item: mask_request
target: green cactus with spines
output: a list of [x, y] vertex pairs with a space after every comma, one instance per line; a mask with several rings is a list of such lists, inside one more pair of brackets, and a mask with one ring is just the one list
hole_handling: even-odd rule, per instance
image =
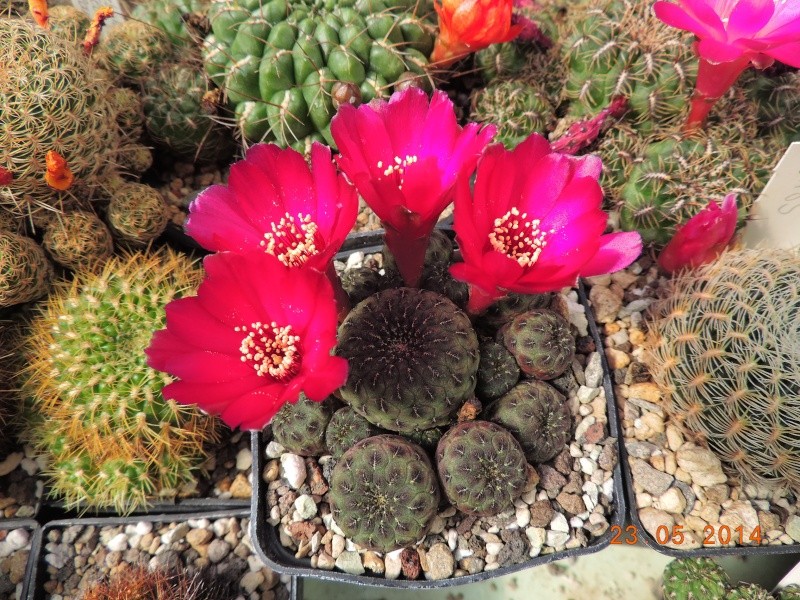
[[569, 322], [561, 315], [551, 309], [534, 309], [517, 316], [499, 331], [497, 337], [514, 357], [522, 372], [529, 377], [545, 380], [554, 379], [561, 375], [570, 367], [576, 351], [575, 338], [571, 331]]
[[350, 367], [347, 381], [340, 390], [341, 398], [369, 421], [387, 430], [405, 433], [449, 424], [460, 405], [474, 394], [479, 356], [477, 339], [467, 315], [446, 298], [430, 291], [408, 288], [395, 288], [374, 294], [355, 307], [340, 326], [335, 353], [349, 360]]
[[132, 247], [141, 247], [146, 245], [163, 233], [169, 220], [169, 214], [165, 200], [159, 191], [147, 185], [129, 182], [122, 185], [114, 191], [106, 211], [106, 218], [110, 228], [116, 239]]
[[138, 178], [152, 166], [154, 159], [150, 148], [138, 143], [128, 143], [123, 145], [118, 149], [117, 158], [118, 167], [120, 171], [132, 177]]
[[159, 69], [173, 54], [174, 48], [168, 35], [158, 27], [145, 22], [129, 19], [109, 27], [94, 52], [99, 64], [118, 78], [125, 81], [135, 81], [140, 77]]
[[800, 75], [796, 72], [788, 72], [775, 77], [757, 76], [752, 79], [748, 86], [748, 93], [754, 100], [757, 106], [760, 135], [775, 138], [783, 148], [793, 142], [800, 141]]
[[359, 415], [351, 408], [346, 406], [339, 409], [332, 416], [325, 430], [325, 446], [328, 452], [337, 459], [351, 447], [360, 441], [378, 434], [380, 430], [368, 421]]
[[767, 590], [756, 584], [740, 584], [740, 585], [730, 590], [725, 597], [725, 600], [774, 600], [774, 598]]
[[156, 26], [167, 34], [171, 43], [179, 49], [183, 47], [190, 48], [199, 46], [207, 32], [208, 27], [206, 14], [210, 4], [210, 0], [149, 0], [135, 6], [131, 14], [131, 18]]
[[313, 402], [302, 393], [296, 403], [285, 403], [271, 421], [273, 437], [278, 443], [291, 452], [303, 456], [318, 456], [324, 454], [326, 449], [325, 431], [334, 413], [333, 400], [329, 398], [322, 402]]
[[341, 276], [341, 282], [343, 287], [349, 298], [352, 305], [356, 305], [371, 295], [383, 289], [384, 279], [377, 270], [367, 267], [362, 266], [357, 268], [347, 269]]
[[91, 21], [91, 17], [81, 10], [71, 5], [57, 5], [49, 8], [48, 12], [49, 14], [48, 25], [51, 32], [63, 38], [71, 41], [77, 44], [83, 40], [90, 27]]
[[476, 319], [476, 328], [491, 338], [504, 325], [510, 322], [517, 316], [530, 310], [549, 307], [552, 300], [552, 294], [523, 294], [511, 293], [494, 303]]
[[420, 288], [435, 292], [447, 298], [462, 310], [466, 308], [469, 298], [469, 286], [464, 282], [453, 278], [448, 269], [446, 268], [441, 269], [437, 268], [426, 267], [423, 271], [419, 284]]
[[778, 593], [777, 600], [800, 600], [800, 585], [792, 584], [784, 588]]
[[486, 418], [510, 431], [520, 443], [528, 461], [532, 463], [541, 463], [556, 457], [568, 444], [571, 436], [572, 418], [565, 398], [554, 388], [545, 382], [533, 380], [527, 380], [519, 383], [506, 394], [487, 407]]
[[116, 121], [120, 129], [122, 138], [132, 143], [138, 141], [142, 136], [144, 129], [144, 116], [143, 101], [142, 96], [129, 88], [121, 87], [114, 87], [109, 92], [109, 99], [116, 116]]
[[154, 144], [175, 156], [201, 163], [224, 161], [232, 155], [236, 146], [232, 131], [218, 121], [220, 93], [210, 82], [199, 67], [192, 60], [166, 66], [144, 80], [143, 93], [145, 120], [148, 133]]
[[23, 342], [23, 355], [28, 366], [18, 375], [27, 403], [28, 422], [23, 436], [48, 462], [46, 473], [50, 490], [70, 507], [112, 507], [120, 513], [143, 507], [150, 498], [175, 497], [181, 487], [194, 485], [196, 471], [205, 459], [204, 443], [216, 440], [216, 421], [195, 408], [162, 399], [162, 387], [171, 381], [170, 377], [147, 366], [145, 351], [154, 332], [165, 327], [164, 305], [175, 298], [193, 294], [204, 273], [197, 263], [167, 249], [159, 253], [113, 256], [98, 273], [80, 273], [40, 305]]
[[352, 541], [362, 546], [383, 552], [413, 544], [427, 533], [438, 508], [440, 493], [436, 475], [426, 454], [422, 448], [397, 435], [377, 435], [361, 441], [347, 451], [336, 464], [331, 475], [329, 497], [331, 511], [336, 523]]
[[[768, 179], [773, 165], [779, 159], [760, 143], [722, 140], [711, 132], [696, 132], [691, 137], [683, 138], [677, 135], [659, 135], [643, 140], [634, 152], [638, 157], [625, 173], [622, 187], [610, 191], [618, 203], [620, 226], [625, 230], [638, 230], [645, 242], [663, 245], [671, 239], [677, 227], [705, 207], [710, 200], [721, 201], [728, 193], [736, 193], [741, 224], [744, 220], [750, 207]], [[612, 144], [604, 147], [603, 156], [616, 152]]]
[[438, 443], [444, 433], [443, 428], [433, 428], [424, 430], [402, 434], [404, 438], [418, 445], [424, 449], [431, 452], [435, 451]]
[[451, 427], [439, 441], [436, 452], [436, 464], [443, 491], [448, 500], [459, 510], [465, 513], [481, 516], [495, 515], [513, 509], [513, 503], [522, 493], [527, 480], [527, 464], [523, 449], [511, 433], [498, 425], [487, 421], [466, 421]]
[[666, 413], [696, 440], [704, 444], [745, 483], [800, 489], [800, 458], [793, 431], [787, 424], [795, 421], [800, 405], [800, 349], [796, 341], [800, 338], [800, 256], [796, 251], [773, 249], [742, 249], [725, 252], [714, 262], [678, 276], [665, 291], [664, 298], [651, 307], [651, 320], [647, 327], [653, 336], [646, 348], [645, 358], [653, 378], [665, 394], [662, 405]]
[[114, 247], [112, 235], [103, 222], [93, 213], [82, 211], [69, 211], [59, 215], [51, 221], [45, 232], [41, 244], [55, 262], [76, 272], [92, 270], [99, 268], [112, 256]]
[[11, 319], [1, 319], [0, 324], [0, 456], [7, 456], [15, 444], [21, 404], [21, 400], [15, 379], [15, 375], [20, 366], [21, 357], [18, 351], [22, 328], [19, 320]]
[[531, 81], [521, 80], [511, 80], [494, 83], [473, 93], [471, 118], [477, 122], [495, 124], [498, 130], [493, 140], [501, 142], [508, 148], [512, 148], [525, 139], [532, 133], [546, 134], [555, 122], [555, 109], [543, 87]]
[[7, 231], [0, 230], [0, 308], [4, 308], [39, 298], [49, 291], [53, 276], [53, 269], [43, 250], [33, 239]]
[[480, 361], [477, 376], [476, 394], [483, 400], [491, 400], [501, 397], [513, 388], [520, 379], [521, 373], [514, 356], [500, 343], [490, 339], [485, 339], [479, 343]]
[[672, 561], [666, 567], [662, 576], [662, 589], [665, 600], [725, 600], [728, 583], [728, 578], [726, 572], [710, 558], [698, 557], [700, 558], [683, 558]]
[[[116, 150], [120, 144], [118, 129], [115, 124], [116, 116], [108, 99], [109, 83], [101, 78], [90, 60], [76, 44], [23, 19], [0, 19], [0, 64], [4, 64], [5, 76], [0, 77], [0, 121], [4, 124], [0, 131], [0, 164], [12, 172], [13, 178], [9, 184], [0, 187], [0, 206], [19, 217], [27, 218], [35, 223], [40, 216], [59, 211], [74, 198], [77, 190], [83, 198], [93, 198], [100, 179], [115, 168]], [[73, 189], [59, 192], [48, 185], [44, 176], [46, 169], [45, 156], [51, 149], [64, 158], [75, 179]]]
[[676, 30], [659, 21], [652, 11], [650, 0], [606, 0], [585, 10], [570, 10], [563, 30], [569, 32], [561, 44], [562, 58], [568, 75], [562, 93], [562, 99], [569, 102], [569, 115], [575, 117], [594, 115], [609, 104], [614, 96], [624, 95], [629, 101], [628, 118], [640, 132], [648, 132], [667, 123], [678, 123], [685, 115], [685, 108], [693, 90], [697, 62], [692, 47], [690, 34]]
[[271, 141], [303, 150], [310, 140], [323, 140], [331, 145], [330, 121], [335, 112], [331, 92], [335, 82], [349, 82], [359, 87], [363, 103], [375, 97], [388, 97], [395, 82], [409, 72], [416, 73], [421, 81], [427, 79], [425, 58], [433, 45], [432, 24], [425, 19], [431, 6], [414, 0], [323, 3], [304, 1], [288, 3], [284, 0], [265, 2], [218, 0], [212, 3], [208, 14], [212, 32], [204, 42], [204, 60], [209, 77], [226, 93], [240, 131], [250, 141]]
[[514, 42], [506, 42], [498, 44], [493, 44], [479, 51], [474, 54], [475, 66], [488, 84], [497, 79], [515, 77], [523, 71], [527, 63], [526, 57], [522, 49]]
[[0, 206], [0, 231], [14, 233], [22, 233], [24, 228], [22, 220]]

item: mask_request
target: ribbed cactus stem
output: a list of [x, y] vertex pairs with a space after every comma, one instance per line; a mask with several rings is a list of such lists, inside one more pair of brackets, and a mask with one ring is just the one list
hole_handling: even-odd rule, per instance
[[697, 129], [703, 126], [711, 110], [716, 103], [733, 85], [742, 73], [748, 66], [750, 61], [746, 56], [733, 61], [721, 63], [712, 63], [700, 57], [696, 87], [691, 100], [690, 112], [684, 127], [684, 131], [689, 132]]

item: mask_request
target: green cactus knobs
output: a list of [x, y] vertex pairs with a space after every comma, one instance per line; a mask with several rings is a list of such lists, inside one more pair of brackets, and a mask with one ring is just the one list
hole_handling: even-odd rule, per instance
[[304, 456], [311, 456], [324, 454], [326, 449], [325, 432], [333, 413], [332, 399], [327, 399], [322, 402], [313, 402], [302, 394], [296, 403], [287, 403], [280, 409], [271, 422], [274, 439], [292, 453]]
[[107, 211], [107, 220], [112, 232], [118, 239], [132, 247], [143, 247], [156, 238], [163, 232], [167, 225], [169, 216], [166, 203], [158, 190], [147, 185], [135, 183], [125, 183], [113, 192]]
[[39, 298], [49, 291], [53, 274], [53, 270], [42, 249], [30, 238], [0, 229], [0, 308], [4, 308]]
[[421, 81], [428, 81], [424, 69], [433, 41], [431, 24], [423, 18], [429, 11], [430, 4], [413, 0], [392, 1], [372, 0], [325, 2], [315, 0], [258, 2], [253, 0], [218, 0], [212, 3], [208, 14], [212, 31], [205, 41], [204, 58], [207, 72], [218, 86], [226, 91], [227, 99], [234, 108], [240, 130], [251, 141], [273, 141], [303, 150], [308, 140], [324, 140], [333, 146], [329, 125], [335, 110], [331, 89], [338, 82], [352, 83], [359, 89], [362, 102], [389, 95], [393, 86], [410, 71]]
[[202, 276], [202, 270], [186, 258], [168, 251], [157, 254], [136, 254], [110, 259], [99, 274], [83, 273], [49, 297], [39, 310], [24, 341], [24, 356], [28, 365], [20, 376], [25, 397], [30, 401], [26, 439], [50, 462], [46, 473], [52, 493], [64, 499], [68, 506], [111, 506], [123, 513], [145, 505], [150, 497], [174, 497], [181, 487], [195, 482], [194, 472], [205, 458], [203, 445], [216, 438], [216, 421], [195, 408], [162, 399], [161, 389], [171, 378], [146, 366], [144, 351], [154, 331], [164, 327], [164, 306], [173, 298], [193, 293]]
[[96, 52], [97, 59], [102, 66], [117, 77], [129, 80], [133, 80], [158, 68], [172, 54], [173, 50], [170, 40], [165, 32], [151, 24], [136, 20], [126, 20], [109, 28]]
[[362, 440], [346, 452], [334, 467], [330, 482], [330, 505], [335, 521], [348, 537], [358, 544], [384, 553], [414, 543], [427, 533], [438, 506], [440, 494], [436, 475], [426, 454], [420, 447], [396, 435], [379, 435]]
[[477, 90], [473, 96], [471, 118], [478, 122], [495, 124], [498, 129], [493, 141], [502, 142], [507, 148], [512, 148], [535, 132], [545, 135], [555, 121], [555, 110], [550, 99], [541, 85], [523, 80], [511, 80], [491, 84], [485, 88]]
[[773, 596], [768, 591], [756, 584], [742, 584], [732, 589], [725, 598], [725, 600], [774, 600]]
[[500, 343], [490, 340], [480, 342], [480, 361], [477, 376], [476, 394], [482, 399], [489, 400], [498, 398], [506, 393], [517, 384], [521, 374], [519, 367], [513, 355]]
[[506, 430], [496, 424], [484, 421], [467, 421], [453, 427], [440, 439], [436, 453], [436, 463], [443, 490], [449, 501], [462, 512], [481, 516], [494, 515], [514, 508], [513, 502], [521, 495], [527, 479], [527, 468], [525, 455], [517, 440]]
[[575, 339], [570, 330], [570, 323], [556, 312], [548, 309], [536, 309], [517, 316], [498, 333], [498, 337], [515, 358], [520, 368], [527, 376], [545, 380], [555, 379], [566, 371], [571, 364], [575, 354]]
[[343, 407], [336, 411], [331, 418], [325, 431], [325, 445], [329, 453], [337, 458], [343, 455], [347, 450], [358, 442], [379, 433], [378, 429], [368, 421], [359, 415], [351, 407]]
[[111, 256], [113, 252], [113, 241], [110, 231], [98, 217], [92, 213], [81, 211], [69, 211], [50, 220], [41, 244], [55, 262], [74, 271], [94, 270], [102, 266]]
[[350, 370], [346, 383], [340, 390], [342, 399], [370, 422], [390, 431], [409, 432], [448, 424], [457, 408], [474, 393], [479, 358], [477, 338], [466, 315], [447, 299], [433, 292], [408, 288], [385, 290], [369, 297], [352, 310], [340, 327], [336, 354], [349, 360]]
[[800, 410], [800, 348], [796, 342], [800, 337], [800, 256], [794, 251], [748, 249], [726, 252], [715, 262], [675, 278], [665, 298], [653, 307], [652, 340], [647, 357], [654, 379], [666, 393], [664, 408], [674, 421], [705, 444], [746, 482], [785, 486], [800, 490], [800, 457], [792, 427]]
[[506, 394], [491, 404], [487, 410], [487, 418], [510, 431], [520, 443], [529, 462], [534, 463], [544, 462], [556, 456], [568, 443], [571, 436], [572, 418], [565, 398], [554, 388], [545, 382], [537, 381], [523, 381]]
[[552, 294], [536, 294], [532, 295], [512, 293], [492, 304], [477, 320], [476, 325], [478, 329], [490, 336], [494, 336], [501, 327], [513, 320], [516, 316], [534, 309], [548, 308], [552, 300]]
[[385, 280], [377, 270], [367, 267], [359, 267], [344, 271], [341, 277], [342, 285], [348, 296], [352, 305], [356, 305], [368, 297], [383, 288]]
[[800, 585], [793, 584], [788, 586], [787, 586], [780, 591], [778, 595], [778, 600], [800, 600]]
[[662, 588], [665, 600], [725, 600], [728, 581], [727, 575], [723, 569], [709, 558], [682, 558], [670, 562], [665, 569], [662, 578]]

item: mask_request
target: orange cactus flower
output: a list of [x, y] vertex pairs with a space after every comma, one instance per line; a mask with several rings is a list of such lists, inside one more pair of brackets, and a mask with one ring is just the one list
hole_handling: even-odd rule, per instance
[[89, 28], [82, 43], [83, 48], [85, 55], [90, 55], [94, 47], [98, 44], [103, 26], [106, 20], [114, 16], [113, 8], [109, 7], [100, 7], [95, 13]]
[[435, 6], [439, 19], [439, 33], [430, 61], [438, 66], [447, 66], [466, 55], [493, 44], [513, 40], [521, 31], [523, 26], [512, 24], [513, 0], [436, 0]]
[[3, 167], [0, 167], [0, 186], [5, 186], [10, 184], [13, 180], [13, 173], [9, 170]]
[[74, 175], [70, 170], [64, 158], [54, 151], [48, 151], [46, 155], [46, 170], [45, 179], [48, 185], [53, 188], [60, 191], [64, 191], [68, 189], [72, 186], [74, 179]]
[[43, 28], [49, 28], [48, 22], [49, 18], [49, 13], [47, 0], [28, 0], [29, 11], [38, 25]]

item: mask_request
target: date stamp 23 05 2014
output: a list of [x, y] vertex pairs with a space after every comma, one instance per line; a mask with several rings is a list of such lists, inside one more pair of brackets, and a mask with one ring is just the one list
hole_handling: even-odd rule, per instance
[[[712, 526], [708, 525], [703, 528], [703, 536], [702, 545], [707, 546], [728, 546], [731, 542], [741, 545], [760, 545], [762, 541], [762, 529], [758, 526], [751, 530], [746, 530], [742, 525], [732, 528], [726, 525]], [[659, 545], [666, 545], [679, 546], [687, 542], [686, 534], [683, 525], [674, 525], [670, 527], [660, 524], [655, 531], [654, 538]], [[635, 545], [639, 540], [639, 531], [637, 525], [629, 525], [625, 527], [614, 525], [610, 528], [612, 536], [610, 544], [620, 544]]]

